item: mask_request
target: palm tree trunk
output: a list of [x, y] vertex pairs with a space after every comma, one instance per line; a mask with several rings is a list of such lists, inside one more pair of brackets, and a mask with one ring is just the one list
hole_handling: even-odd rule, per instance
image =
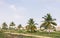
[[49, 36], [50, 34], [50, 28], [49, 30]]

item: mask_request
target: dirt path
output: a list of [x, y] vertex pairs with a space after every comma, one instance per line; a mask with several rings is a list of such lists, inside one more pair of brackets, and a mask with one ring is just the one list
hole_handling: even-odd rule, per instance
[[[29, 34], [17, 33], [9, 33], [15, 35], [19, 35], [30, 36], [40, 38], [52, 38], [50, 37], [43, 36], [35, 35]], [[7, 33], [7, 32], [6, 31], [6, 33]]]

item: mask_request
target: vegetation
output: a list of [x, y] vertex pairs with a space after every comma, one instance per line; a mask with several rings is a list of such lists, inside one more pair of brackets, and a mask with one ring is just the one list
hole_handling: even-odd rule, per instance
[[[60, 32], [54, 31], [56, 32], [50, 32], [50, 30], [55, 30], [55, 26], [57, 25], [55, 21], [57, 19], [53, 19], [51, 15], [49, 14], [45, 15], [47, 16], [41, 17], [45, 20], [43, 20], [41, 26], [40, 24], [40, 28], [38, 31], [36, 25], [38, 24], [36, 23], [35, 22], [33, 18], [31, 18], [29, 19], [27, 24], [25, 28], [21, 29], [23, 27], [20, 23], [17, 27], [16, 29], [15, 27], [15, 23], [13, 22], [10, 23], [9, 28], [8, 25], [4, 22], [2, 25], [2, 29], [0, 29], [0, 38], [4, 38], [5, 36], [4, 32], [10, 32], [13, 33], [14, 32], [17, 33], [15, 32], [19, 33], [23, 33], [28, 34], [26, 33], [31, 34], [43, 36], [47, 36], [55, 38], [60, 38]], [[28, 37], [24, 36], [22, 37], [27, 38], [34, 38], [36, 37], [32, 37], [26, 36]], [[43, 26], [44, 29], [42, 30], [46, 30], [46, 31], [42, 31], [40, 30]], [[49, 35], [48, 32], [46, 32], [48, 29], [49, 31]], [[6, 31], [4, 31], [5, 29]], [[13, 32], [11, 32], [12, 30]], [[17, 30], [17, 28], [18, 28], [18, 29]], [[9, 30], [7, 30], [7, 29], [8, 29]]]
[[14, 29], [15, 24], [13, 23], [15, 22], [11, 22], [10, 25], [9, 29]]
[[[9, 36], [9, 35], [2, 32], [0, 32], [0, 38], [11, 38], [16, 36]], [[17, 36], [17, 38], [36, 38], [34, 37], [27, 36], [19, 35], [21, 36]]]
[[35, 24], [32, 18], [30, 18], [29, 22], [28, 20], [28, 25], [26, 26], [26, 30], [30, 32], [35, 32], [37, 28], [35, 25]]
[[37, 32], [35, 33], [30, 33], [32, 34], [41, 36], [45, 36], [55, 38], [60, 38], [60, 32], [51, 32], [49, 36], [48, 32]]
[[20, 30], [21, 27], [22, 29], [22, 25], [20, 23], [18, 26], [18, 30]]
[[47, 16], [42, 17], [44, 20], [40, 27], [40, 28], [43, 27], [45, 28], [43, 29], [48, 29], [49, 31], [50, 34], [50, 30], [55, 29], [56, 24], [57, 26], [57, 24], [53, 21], [57, 19], [53, 19], [51, 15], [49, 14], [47, 14]]
[[8, 25], [4, 22], [2, 25], [2, 29], [7, 30], [8, 29]]

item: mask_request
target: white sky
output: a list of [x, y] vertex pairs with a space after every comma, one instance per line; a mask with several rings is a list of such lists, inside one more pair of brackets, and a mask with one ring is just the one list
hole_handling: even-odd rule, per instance
[[49, 13], [53, 16], [51, 17], [58, 19], [56, 21], [59, 27], [60, 23], [60, 0], [0, 0], [0, 27], [4, 21], [5, 22], [9, 25], [11, 21], [12, 22], [13, 21], [16, 25], [21, 24], [24, 26], [26, 25], [29, 19], [30, 18], [34, 18], [34, 21], [40, 25], [37, 26], [40, 26], [42, 19], [42, 17], [48, 13]]

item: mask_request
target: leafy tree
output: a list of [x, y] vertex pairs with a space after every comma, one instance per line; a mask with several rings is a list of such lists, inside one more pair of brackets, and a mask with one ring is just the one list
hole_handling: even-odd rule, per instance
[[8, 25], [4, 22], [2, 25], [2, 29], [7, 30], [8, 29]]
[[29, 21], [28, 20], [28, 25], [26, 27], [27, 31], [34, 32], [35, 32], [37, 28], [36, 28], [35, 24], [36, 25], [31, 17]]
[[53, 29], [51, 28], [55, 29], [55, 27], [57, 24], [55, 22], [56, 19], [53, 19], [51, 15], [49, 14], [45, 15], [47, 16], [42, 17], [44, 20], [40, 27], [40, 28], [43, 27], [45, 28], [43, 29], [49, 29], [49, 33], [50, 33], [50, 29]]
[[15, 24], [13, 23], [15, 22], [11, 22], [10, 25], [9, 29], [14, 29]]

